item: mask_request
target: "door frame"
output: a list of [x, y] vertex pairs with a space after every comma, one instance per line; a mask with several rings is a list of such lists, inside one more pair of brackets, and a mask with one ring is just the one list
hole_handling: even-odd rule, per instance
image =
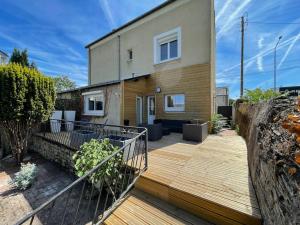
[[[143, 123], [143, 97], [139, 96], [136, 96], [136, 121], [137, 125], [136, 123], [137, 126], [142, 123]], [[142, 121], [137, 121], [138, 119], [137, 115], [138, 113], [138, 98], [140, 101], [140, 110], [139, 108], [140, 112], [140, 120]]]
[[150, 111], [150, 103], [149, 105], [150, 101], [150, 98], [153, 98], [154, 100], [154, 115], [155, 116], [151, 115], [152, 116], [154, 117], [153, 121], [155, 120], [156, 116], [156, 100], [155, 95], [151, 95], [147, 96], [147, 118], [148, 124], [154, 124], [149, 122], [150, 121], [149, 119], [150, 115], [149, 111]]

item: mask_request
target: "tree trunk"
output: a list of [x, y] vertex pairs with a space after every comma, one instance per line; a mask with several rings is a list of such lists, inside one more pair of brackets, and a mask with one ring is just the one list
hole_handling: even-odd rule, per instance
[[11, 145], [12, 153], [16, 160], [19, 165], [22, 162], [27, 150], [27, 143], [29, 136], [31, 132], [31, 123], [27, 122], [23, 123], [18, 121], [7, 121], [2, 124], [2, 126], [4, 131], [7, 135], [9, 139], [9, 141]]

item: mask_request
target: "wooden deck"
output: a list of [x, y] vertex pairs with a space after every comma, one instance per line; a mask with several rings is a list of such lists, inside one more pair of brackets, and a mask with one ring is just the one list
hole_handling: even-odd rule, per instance
[[161, 141], [149, 143], [149, 168], [142, 176], [137, 183], [136, 187], [150, 194], [184, 209], [207, 220], [217, 224], [261, 224], [261, 216], [255, 193], [249, 175], [247, 160], [247, 153], [246, 146], [243, 139], [232, 132], [221, 135], [222, 136], [211, 135], [201, 144], [197, 144], [189, 142], [183, 142], [181, 134], [173, 134], [169, 136], [165, 136]]
[[181, 225], [185, 224], [194, 225], [209, 225], [211, 224], [195, 216], [167, 203], [141, 191], [134, 190], [114, 212], [109, 217], [103, 224], [110, 225], [166, 225]]

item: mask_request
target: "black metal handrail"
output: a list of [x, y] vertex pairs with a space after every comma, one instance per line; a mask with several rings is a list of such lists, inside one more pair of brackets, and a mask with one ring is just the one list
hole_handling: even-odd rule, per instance
[[[123, 134], [122, 138], [130, 136], [117, 151], [114, 152], [95, 167], [69, 185], [40, 206], [18, 221], [15, 225], [19, 225], [27, 223], [32, 224], [36, 221], [40, 221], [43, 224], [84, 224], [88, 223], [95, 224], [101, 224], [117, 206], [128, 192], [133, 186], [138, 178], [147, 168], [148, 163], [147, 156], [147, 140], [148, 138], [147, 129], [144, 128], [108, 125], [99, 124], [85, 123], [84, 127], [88, 124], [90, 128], [101, 127], [102, 131], [98, 138], [106, 138], [113, 134]], [[114, 176], [105, 175], [95, 183], [91, 182], [90, 177], [94, 174], [98, 173], [111, 163], [116, 166], [117, 171]], [[76, 130], [75, 124], [80, 123], [60, 120], [56, 120], [60, 125], [74, 123], [74, 127], [72, 126], [72, 131]], [[103, 131], [108, 128], [113, 128], [112, 132]], [[58, 134], [66, 131], [52, 130]], [[112, 144], [116, 144], [116, 140], [112, 140]]]

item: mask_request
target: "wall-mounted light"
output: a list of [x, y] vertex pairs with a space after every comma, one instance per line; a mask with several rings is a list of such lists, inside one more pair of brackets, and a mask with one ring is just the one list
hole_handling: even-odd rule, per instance
[[161, 93], [161, 88], [160, 87], [156, 87], [156, 93]]

